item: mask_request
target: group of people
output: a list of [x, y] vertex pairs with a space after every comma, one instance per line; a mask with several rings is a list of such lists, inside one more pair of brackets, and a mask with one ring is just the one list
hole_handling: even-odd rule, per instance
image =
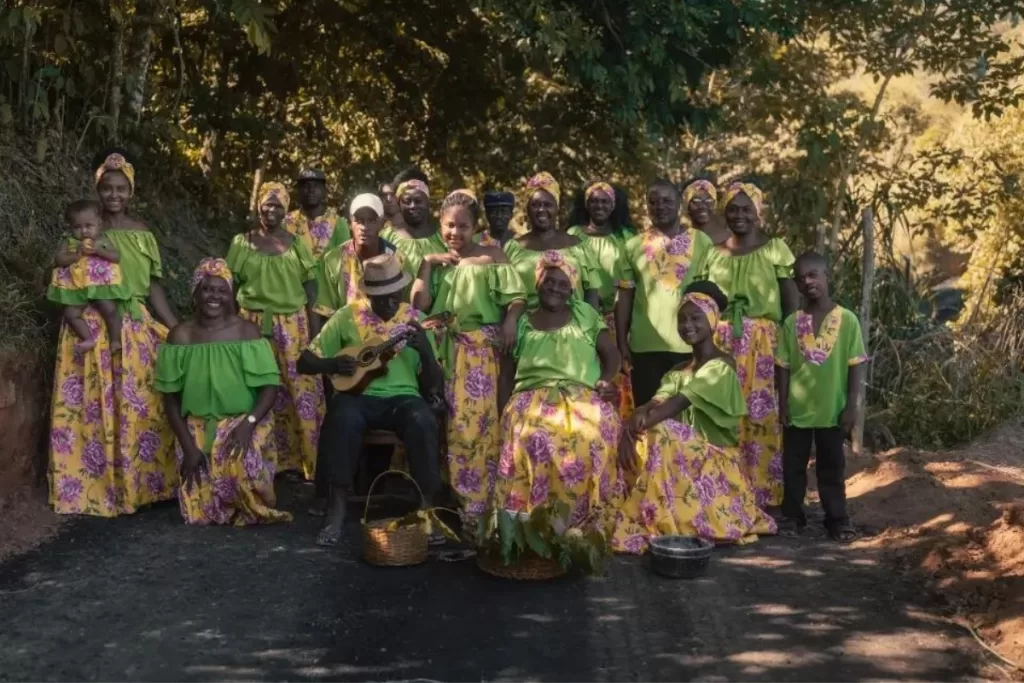
[[[336, 545], [368, 430], [392, 430], [402, 442], [407, 466], [429, 506], [447, 482], [460, 501], [464, 529], [495, 508], [526, 513], [557, 500], [569, 504], [571, 527], [600, 528], [616, 551], [640, 554], [653, 536], [691, 534], [717, 542], [746, 543], [761, 534], [804, 532], [808, 458], [814, 445], [826, 530], [837, 541], [853, 538], [845, 501], [843, 439], [853, 420], [866, 356], [857, 317], [829, 298], [827, 261], [812, 251], [796, 259], [786, 244], [762, 231], [763, 194], [754, 184], [654, 181], [646, 192], [648, 228], [630, 226], [624, 193], [603, 180], [586, 184], [569, 227], [560, 226], [562, 191], [553, 176], [539, 172], [516, 194], [459, 189], [446, 195], [434, 215], [426, 176], [414, 170], [352, 200], [344, 213], [330, 207], [324, 172], [307, 168], [296, 178], [297, 209], [285, 184], [265, 183], [258, 193], [258, 223], [234, 238], [224, 258], [205, 258], [191, 280], [195, 314], [179, 323], [161, 288], [161, 261], [154, 235], [127, 213], [135, 188], [135, 169], [122, 153], [106, 155], [94, 173], [98, 198], [67, 206], [68, 237], [59, 249], [48, 298], [64, 307], [53, 398], [49, 478], [51, 502], [57, 512], [115, 516], [176, 495], [186, 523], [238, 525], [287, 521], [292, 515], [275, 507], [274, 477], [290, 471], [314, 481], [325, 523], [316, 543]], [[525, 213], [526, 230], [516, 235], [509, 226], [517, 202]], [[341, 392], [330, 381], [340, 377], [353, 386]], [[768, 511], [782, 505], [778, 523]]]

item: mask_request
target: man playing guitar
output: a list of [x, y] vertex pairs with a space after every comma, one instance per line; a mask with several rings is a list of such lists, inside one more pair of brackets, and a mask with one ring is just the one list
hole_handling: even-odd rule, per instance
[[[327, 467], [331, 491], [325, 526], [317, 537], [317, 545], [332, 546], [338, 544], [346, 512], [346, 496], [359, 466], [363, 437], [368, 430], [387, 430], [395, 432], [405, 446], [410, 472], [424, 494], [423, 506], [431, 503], [440, 486], [438, 423], [435, 414], [421, 392], [443, 392], [443, 373], [427, 336], [420, 324], [423, 315], [400, 299], [411, 281], [395, 253], [385, 253], [364, 261], [360, 289], [367, 297], [352, 300], [333, 315], [300, 358], [296, 369], [302, 374], [352, 377], [365, 371], [358, 358], [379, 349], [384, 372], [356, 384], [350, 391], [337, 393], [332, 398], [320, 433], [318, 463]], [[360, 354], [338, 353], [351, 348], [362, 349]]]

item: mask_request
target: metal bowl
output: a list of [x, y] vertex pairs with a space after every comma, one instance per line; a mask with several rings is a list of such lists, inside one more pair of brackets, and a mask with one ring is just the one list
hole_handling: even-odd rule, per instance
[[714, 544], [698, 537], [673, 535], [653, 538], [649, 541], [650, 568], [656, 573], [671, 578], [696, 578], [705, 574], [709, 565]]

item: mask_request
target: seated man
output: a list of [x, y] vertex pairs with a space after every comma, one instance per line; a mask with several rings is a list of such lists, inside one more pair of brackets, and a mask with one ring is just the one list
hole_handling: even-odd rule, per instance
[[395, 253], [385, 253], [364, 261], [360, 288], [367, 297], [354, 300], [339, 309], [328, 321], [300, 358], [297, 367], [300, 374], [352, 376], [357, 368], [354, 358], [337, 354], [345, 348], [361, 346], [371, 339], [387, 340], [399, 334], [412, 332], [407, 342], [394, 347], [398, 351], [387, 360], [387, 373], [371, 380], [361, 393], [338, 393], [330, 400], [319, 438], [318, 464], [326, 465], [331, 489], [326, 524], [316, 540], [319, 546], [334, 546], [339, 540], [346, 510], [346, 495], [358, 469], [364, 435], [367, 430], [380, 429], [394, 431], [405, 446], [410, 472], [423, 492], [423, 505], [430, 503], [440, 487], [439, 432], [435, 414], [421, 394], [421, 385], [431, 391], [443, 388], [443, 374], [426, 334], [419, 324], [422, 315], [400, 299], [410, 280]]

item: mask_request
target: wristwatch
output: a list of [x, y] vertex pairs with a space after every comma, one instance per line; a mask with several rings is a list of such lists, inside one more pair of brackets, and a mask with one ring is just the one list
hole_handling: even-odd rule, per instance
[[257, 423], [257, 419], [252, 414], [248, 414], [245, 419], [250, 425], [254, 425]]

